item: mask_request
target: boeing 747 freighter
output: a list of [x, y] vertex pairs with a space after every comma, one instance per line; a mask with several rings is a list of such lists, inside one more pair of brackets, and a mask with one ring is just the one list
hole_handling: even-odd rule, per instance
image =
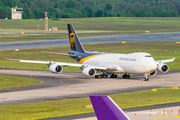
[[173, 60], [176, 58], [155, 61], [152, 56], [148, 53], [143, 52], [139, 52], [127, 54], [102, 53], [96, 52], [89, 52], [84, 49], [72, 25], [71, 24], [67, 24], [69, 35], [70, 47], [71, 49], [68, 54], [51, 52], [44, 52], [47, 53], [61, 55], [65, 55], [70, 57], [79, 63], [56, 62], [54, 61], [45, 61], [27, 60], [11, 59], [7, 58], [7, 59], [12, 60], [14, 60], [22, 62], [33, 63], [37, 63], [48, 64], [49, 68], [49, 70], [53, 73], [61, 73], [63, 70], [63, 66], [71, 66], [80, 67], [82, 70], [82, 72], [85, 76], [99, 78], [106, 78], [110, 75], [110, 78], [117, 78], [117, 74], [121, 73], [123, 78], [130, 78], [130, 74], [143, 74], [145, 75], [144, 80], [147, 81], [149, 80], [149, 76], [155, 76], [157, 72], [158, 71], [162, 73], [167, 73], [169, 69], [168, 65], [164, 63], [175, 61]]

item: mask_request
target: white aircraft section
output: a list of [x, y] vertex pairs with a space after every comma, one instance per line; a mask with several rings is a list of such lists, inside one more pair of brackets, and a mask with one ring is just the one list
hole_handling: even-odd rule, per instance
[[133, 53], [131, 54], [101, 54], [97, 56], [89, 58], [82, 62], [83, 64], [98, 65], [103, 66], [101, 65], [108, 66], [114, 66], [112, 67], [116, 70], [112, 71], [113, 70], [107, 72], [118, 73], [129, 73], [136, 74], [149, 73], [155, 70], [156, 70], [157, 65], [153, 58], [151, 57], [146, 57], [151, 55], [148, 53]]

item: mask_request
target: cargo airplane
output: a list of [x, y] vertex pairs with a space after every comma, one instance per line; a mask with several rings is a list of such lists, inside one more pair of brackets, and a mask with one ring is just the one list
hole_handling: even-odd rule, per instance
[[61, 55], [65, 55], [70, 57], [79, 63], [56, 62], [52, 61], [45, 61], [27, 60], [11, 59], [7, 58], [5, 59], [29, 63], [37, 63], [46, 64], [49, 66], [49, 70], [53, 73], [60, 73], [64, 70], [62, 66], [71, 66], [80, 67], [82, 70], [82, 72], [85, 76], [99, 78], [107, 78], [109, 74], [111, 78], [117, 78], [116, 74], [120, 74], [121, 72], [123, 78], [130, 78], [130, 74], [144, 74], [144, 80], [147, 81], [149, 80], [149, 76], [155, 76], [157, 72], [158, 71], [162, 73], [167, 73], [169, 69], [168, 65], [163, 63], [172, 62], [176, 58], [155, 61], [152, 56], [148, 53], [142, 52], [138, 52], [127, 54], [102, 53], [96, 52], [89, 52], [84, 49], [72, 25], [71, 24], [67, 24], [69, 35], [70, 47], [71, 49], [68, 54], [51, 52], [43, 52], [46, 53]]

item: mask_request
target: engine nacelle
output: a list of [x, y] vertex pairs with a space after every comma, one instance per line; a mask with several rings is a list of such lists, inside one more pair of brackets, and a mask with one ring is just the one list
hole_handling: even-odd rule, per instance
[[150, 76], [156, 76], [157, 72], [156, 70], [152, 72], [151, 71]]
[[94, 68], [87, 67], [83, 69], [83, 74], [86, 76], [90, 77], [94, 77], [96, 73], [96, 72]]
[[62, 72], [63, 71], [63, 67], [61, 65], [53, 64], [51, 66], [50, 64], [49, 70], [53, 73], [57, 74]]
[[162, 73], [166, 73], [170, 70], [169, 69], [168, 65], [164, 64], [160, 64], [157, 66], [157, 70]]

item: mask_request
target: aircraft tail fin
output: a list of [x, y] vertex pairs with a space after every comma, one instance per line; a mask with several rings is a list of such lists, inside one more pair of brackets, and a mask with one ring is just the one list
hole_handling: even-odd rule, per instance
[[98, 120], [130, 120], [130, 119], [118, 106], [109, 96], [89, 96], [91, 101], [96, 115]]
[[74, 29], [72, 24], [67, 24], [69, 34], [69, 38], [71, 50], [77, 51], [80, 52], [85, 52], [85, 51], [76, 33]]

